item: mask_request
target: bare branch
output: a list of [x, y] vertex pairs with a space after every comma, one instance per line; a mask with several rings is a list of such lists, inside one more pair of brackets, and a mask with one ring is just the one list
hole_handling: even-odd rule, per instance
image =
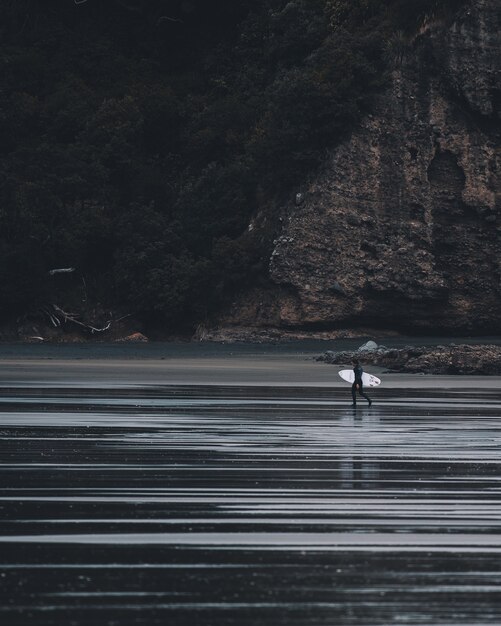
[[77, 315], [65, 311], [56, 305], [54, 303], [52, 306], [55, 312], [62, 316], [64, 322], [70, 322], [80, 326], [89, 330], [93, 333], [98, 332], [104, 332], [110, 328], [112, 322], [110, 319], [108, 322], [103, 328], [97, 328], [88, 324], [86, 324], [76, 319]]
[[[132, 316], [132, 314], [127, 314], [115, 319], [109, 319], [103, 327], [97, 327], [81, 321], [78, 314], [65, 311], [62, 308], [55, 304], [40, 307], [39, 311], [47, 317], [53, 327], [59, 328], [66, 323], [72, 323], [88, 331], [92, 334], [97, 333], [101, 333], [109, 330], [112, 325]], [[111, 312], [109, 316], [113, 316]]]
[[53, 269], [48, 272], [50, 274], [48, 275], [52, 275], [64, 273], [70, 273], [75, 271], [75, 268], [69, 267], [71, 268], [63, 268]]
[[115, 323], [116, 323], [125, 319], [132, 316], [132, 314], [127, 314], [115, 320], [112, 321]]
[[157, 25], [164, 21], [167, 21], [179, 23], [184, 23], [183, 20], [166, 16], [160, 16], [157, 21]]
[[49, 318], [50, 322], [55, 328], [60, 327], [61, 323], [58, 317], [53, 314], [47, 307], [44, 307], [40, 310]]

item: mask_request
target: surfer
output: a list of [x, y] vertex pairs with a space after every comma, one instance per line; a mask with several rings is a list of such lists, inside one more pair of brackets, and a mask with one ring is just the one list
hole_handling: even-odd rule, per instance
[[362, 380], [363, 370], [358, 360], [355, 359], [353, 362], [354, 367], [353, 370], [355, 379], [352, 385], [352, 394], [353, 402], [352, 406], [356, 408], [356, 395], [357, 389], [361, 396], [365, 398], [368, 402], [369, 406], [371, 406], [372, 402], [370, 398], [364, 393], [363, 388], [363, 382]]

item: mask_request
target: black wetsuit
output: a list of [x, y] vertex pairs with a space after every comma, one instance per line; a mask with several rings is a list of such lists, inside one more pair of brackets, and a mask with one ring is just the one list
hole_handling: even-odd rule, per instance
[[360, 395], [366, 399], [370, 406], [372, 403], [370, 399], [364, 392], [363, 389], [363, 384], [362, 380], [363, 370], [360, 365], [356, 365], [353, 370], [355, 376], [355, 380], [352, 386], [352, 391], [353, 405], [356, 406], [356, 394], [357, 388]]

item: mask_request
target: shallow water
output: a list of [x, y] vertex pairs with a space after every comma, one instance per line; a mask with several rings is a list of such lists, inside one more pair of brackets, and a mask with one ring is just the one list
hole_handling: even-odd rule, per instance
[[31, 382], [29, 387], [4, 388], [0, 402], [0, 538], [1, 622], [9, 625], [56, 624], [296, 625], [369, 624], [501, 624], [501, 456], [501, 393], [499, 389], [373, 390], [374, 406], [350, 409], [347, 388], [178, 386], [129, 389], [35, 388]]

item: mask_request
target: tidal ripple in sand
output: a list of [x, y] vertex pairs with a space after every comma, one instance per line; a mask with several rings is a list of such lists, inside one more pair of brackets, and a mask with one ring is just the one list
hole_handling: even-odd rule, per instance
[[373, 407], [352, 411], [342, 390], [290, 388], [230, 388], [176, 387], [126, 390], [6, 389], [0, 402], [0, 540], [1, 622], [9, 625], [102, 624], [250, 625], [413, 624], [501, 624], [501, 420], [501, 393], [460, 389], [421, 395], [416, 391], [382, 391]]

